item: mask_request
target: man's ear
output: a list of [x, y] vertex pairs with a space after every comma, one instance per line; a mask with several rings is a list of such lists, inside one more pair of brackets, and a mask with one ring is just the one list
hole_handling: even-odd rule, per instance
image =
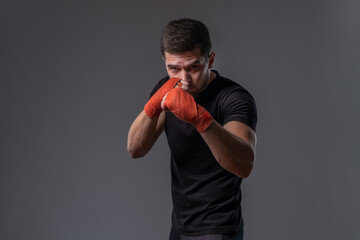
[[209, 61], [208, 66], [210, 70], [212, 68], [214, 63], [215, 57], [216, 54], [213, 52], [212, 51], [209, 55]]

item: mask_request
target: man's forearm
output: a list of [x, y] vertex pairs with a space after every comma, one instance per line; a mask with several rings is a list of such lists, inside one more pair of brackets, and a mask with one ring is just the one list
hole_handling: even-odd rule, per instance
[[201, 134], [203, 138], [209, 147], [218, 163], [225, 169], [231, 172], [239, 177], [244, 178], [248, 177], [252, 169], [255, 156], [255, 146], [251, 142], [256, 139], [251, 139], [251, 137], [245, 140], [233, 134], [218, 123], [214, 120], [207, 130], [202, 133]]
[[159, 117], [153, 116], [155, 117], [148, 117], [143, 110], [134, 121], [130, 128], [128, 135], [127, 149], [131, 157], [138, 158], [143, 156], [150, 150], [161, 133], [163, 129], [164, 115], [162, 113]]

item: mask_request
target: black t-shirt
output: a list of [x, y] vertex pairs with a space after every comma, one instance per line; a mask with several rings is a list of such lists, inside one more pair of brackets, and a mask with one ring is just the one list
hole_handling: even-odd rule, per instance
[[[170, 112], [167, 112], [165, 130], [171, 153], [171, 174], [172, 180], [171, 187], [173, 203], [172, 223], [180, 233], [191, 236], [215, 233], [232, 233], [238, 230], [242, 225], [241, 204], [241, 193], [240, 186], [242, 179], [222, 168], [212, 154], [209, 148], [195, 128], [190, 124], [180, 120]], [[230, 121], [238, 121], [244, 123], [254, 130], [256, 129], [257, 115], [255, 101], [249, 92], [238, 84], [221, 76], [215, 70], [216, 76], [207, 87], [207, 88], [195, 97], [195, 101], [206, 109], [219, 124], [223, 125]], [[158, 82], [152, 93], [153, 95], [170, 77], [165, 77]]]

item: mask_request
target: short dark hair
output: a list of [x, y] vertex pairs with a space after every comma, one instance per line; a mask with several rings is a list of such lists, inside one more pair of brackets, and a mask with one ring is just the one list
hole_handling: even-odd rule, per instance
[[162, 32], [161, 41], [161, 53], [164, 58], [165, 56], [165, 51], [169, 53], [183, 53], [187, 51], [193, 51], [196, 47], [200, 49], [202, 55], [206, 58], [210, 55], [211, 45], [210, 35], [208, 30], [206, 26], [201, 22], [197, 20], [188, 18], [180, 18], [182, 19], [174, 20], [170, 21], [164, 28]]

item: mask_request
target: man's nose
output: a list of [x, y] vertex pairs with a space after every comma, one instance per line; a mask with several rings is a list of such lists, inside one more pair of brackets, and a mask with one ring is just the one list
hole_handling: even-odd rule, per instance
[[182, 70], [180, 74], [180, 78], [185, 81], [189, 82], [190, 80], [190, 76], [188, 71], [184, 70]]

